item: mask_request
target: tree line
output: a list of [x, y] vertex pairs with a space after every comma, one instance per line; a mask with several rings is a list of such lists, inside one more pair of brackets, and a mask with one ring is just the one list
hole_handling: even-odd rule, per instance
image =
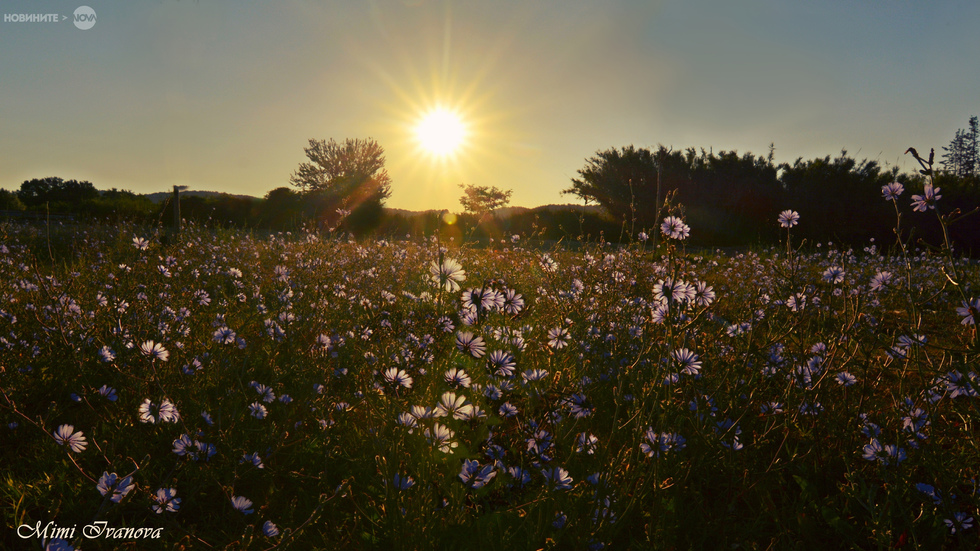
[[[775, 220], [780, 210], [795, 209], [802, 218], [793, 235], [811, 241], [862, 245], [872, 239], [886, 247], [894, 242], [895, 212], [882, 200], [881, 186], [898, 180], [910, 194], [922, 192], [926, 174], [905, 174], [871, 160], [856, 160], [843, 151], [837, 156], [775, 164], [773, 147], [766, 156], [700, 149], [640, 148], [631, 145], [599, 151], [588, 159], [564, 192], [602, 209], [551, 208], [522, 211], [502, 218], [493, 213], [508, 203], [512, 192], [494, 187], [461, 185], [463, 211], [458, 217], [442, 211], [406, 213], [383, 208], [392, 190], [382, 147], [374, 140], [349, 139], [339, 143], [332, 140], [311, 140], [305, 150], [307, 158], [289, 178], [291, 186], [276, 187], [260, 199], [222, 194], [180, 197], [180, 217], [200, 223], [276, 231], [295, 231], [301, 228], [351, 233], [358, 236], [442, 235], [463, 240], [504, 240], [517, 233], [549, 240], [600, 239], [617, 243], [655, 232], [666, 214], [681, 214], [692, 230], [689, 243], [695, 246], [746, 246], [777, 243], [780, 235]], [[167, 226], [172, 223], [174, 202], [155, 203], [147, 197], [123, 190], [97, 190], [91, 182], [51, 178], [26, 180], [15, 193], [0, 189], [0, 211], [39, 211], [110, 220], [128, 219]], [[980, 205], [977, 117], [971, 117], [968, 129], [956, 132], [933, 176], [941, 191], [940, 212], [970, 212]], [[941, 227], [933, 212], [903, 212], [903, 224], [911, 217], [920, 240], [934, 244], [941, 240]], [[980, 253], [979, 215], [952, 227], [952, 239], [962, 250]]]
[[[597, 152], [564, 192], [601, 205], [631, 233], [655, 230], [673, 204], [692, 229], [690, 243], [702, 246], [738, 246], [773, 243], [779, 239], [776, 217], [784, 208], [797, 211], [802, 219], [794, 234], [811, 242], [865, 244], [872, 239], [885, 246], [895, 243], [895, 212], [882, 200], [882, 186], [898, 180], [907, 191], [903, 221], [912, 220], [923, 243], [936, 245], [942, 241], [940, 224], [934, 212], [914, 213], [907, 202], [912, 193], [922, 193], [926, 183], [925, 174], [906, 174], [884, 168], [876, 161], [854, 159], [844, 151], [837, 156], [775, 164], [771, 158], [726, 151], [716, 153], [692, 148], [679, 152], [660, 147], [654, 150], [628, 147]], [[940, 211], [967, 213], [980, 206], [980, 178], [975, 174], [958, 174], [942, 169], [935, 176], [936, 187], [941, 190]], [[965, 250], [980, 252], [980, 215], [952, 227], [952, 240]]]

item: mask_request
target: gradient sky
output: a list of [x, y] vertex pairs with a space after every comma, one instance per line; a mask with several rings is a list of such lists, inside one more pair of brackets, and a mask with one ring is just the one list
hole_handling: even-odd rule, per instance
[[[596, 151], [628, 145], [710, 148], [765, 155], [774, 142], [777, 163], [838, 154], [841, 150], [910, 172], [918, 167], [902, 153], [909, 147], [941, 150], [980, 108], [980, 3], [975, 0], [719, 0], [607, 1], [581, 0], [334, 0], [157, 0], [125, 1], [3, 0], [0, 13], [57, 13], [69, 16], [82, 3], [96, 10], [98, 21], [90, 30], [77, 30], [70, 19], [57, 23], [0, 23], [0, 187], [16, 190], [25, 179], [50, 176], [92, 181], [98, 189], [119, 188], [144, 193], [167, 190], [171, 185], [257, 196], [287, 184], [309, 139], [375, 138], [385, 149], [393, 190], [387, 206], [417, 210], [438, 208], [460, 211], [460, 183], [513, 189], [512, 204], [526, 206], [575, 202], [575, 196], [559, 194]], [[422, 112], [440, 103], [461, 112], [471, 130], [466, 146], [455, 158], [439, 161], [420, 153], [413, 129]]]

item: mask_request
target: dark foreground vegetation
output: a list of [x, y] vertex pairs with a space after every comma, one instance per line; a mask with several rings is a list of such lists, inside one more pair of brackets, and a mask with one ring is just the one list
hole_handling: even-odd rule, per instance
[[[828, 243], [797, 246], [797, 230], [826, 224], [786, 208], [768, 222], [781, 246], [731, 255], [685, 252], [701, 230], [670, 203], [660, 226], [619, 247], [597, 240], [542, 250], [518, 233], [482, 248], [437, 236], [359, 240], [341, 230], [267, 233], [186, 225], [178, 237], [159, 225], [0, 222], [0, 507], [3, 548], [91, 549], [977, 549], [980, 496], [978, 477], [980, 266], [944, 245], [936, 254], [914, 244], [908, 225], [898, 225], [894, 255], [869, 242], [860, 248]], [[879, 190], [875, 210], [906, 215], [914, 206], [944, 227], [950, 218], [933, 186], [914, 196], [894, 182]]]

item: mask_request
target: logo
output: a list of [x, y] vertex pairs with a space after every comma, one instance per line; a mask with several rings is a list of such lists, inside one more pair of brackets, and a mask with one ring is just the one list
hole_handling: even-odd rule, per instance
[[88, 6], [83, 6], [78, 7], [73, 14], [73, 20], [75, 27], [81, 30], [86, 30], [90, 29], [95, 25], [97, 16], [95, 10]]

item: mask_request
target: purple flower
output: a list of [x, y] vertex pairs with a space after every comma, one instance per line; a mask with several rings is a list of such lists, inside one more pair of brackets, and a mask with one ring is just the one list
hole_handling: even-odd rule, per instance
[[941, 188], [935, 188], [931, 185], [926, 185], [924, 189], [924, 195], [912, 195], [912, 202], [913, 210], [919, 212], [925, 212], [931, 209], [935, 209], [936, 203], [942, 196], [938, 194]]
[[796, 211], [790, 210], [784, 210], [779, 214], [778, 219], [780, 226], [787, 229], [797, 225], [800, 218], [800, 216]]
[[176, 489], [170, 488], [159, 488], [153, 498], [155, 502], [152, 506], [153, 511], [159, 514], [163, 513], [164, 511], [171, 512], [176, 512], [179, 508], [181, 499], [176, 497]]
[[410, 476], [396, 473], [393, 480], [393, 484], [396, 489], [404, 491], [409, 489], [413, 487], [415, 483], [414, 479]]
[[701, 367], [701, 363], [697, 355], [685, 348], [673, 351], [671, 355], [678, 363], [682, 373], [690, 375], [697, 375]]
[[517, 408], [508, 402], [501, 405], [499, 409], [499, 413], [502, 417], [506, 418], [515, 416], [518, 412]]
[[554, 467], [549, 469], [543, 469], [542, 472], [545, 478], [547, 485], [552, 487], [555, 490], [566, 490], [571, 488], [572, 486], [573, 479], [565, 469], [560, 467]]
[[963, 531], [967, 530], [973, 526], [974, 518], [968, 516], [968, 513], [958, 512], [954, 514], [954, 519], [945, 519], [944, 523], [950, 528], [951, 534], [955, 534], [958, 530]]
[[883, 452], [883, 449], [879, 441], [875, 438], [871, 438], [870, 442], [863, 447], [863, 459], [870, 461], [876, 461]]
[[116, 392], [114, 388], [104, 385], [97, 390], [98, 393], [110, 401], [115, 402], [118, 398]]
[[119, 503], [135, 486], [130, 475], [120, 479], [116, 473], [112, 473], [104, 472], [97, 485], [99, 492], [104, 496], [111, 494], [110, 500], [115, 503]]
[[430, 281], [440, 288], [448, 292], [454, 292], [460, 289], [459, 283], [465, 280], [466, 274], [461, 265], [454, 259], [446, 258], [439, 265], [435, 261], [431, 262], [429, 269], [430, 275]]
[[478, 461], [474, 460], [465, 460], [459, 475], [458, 475], [463, 484], [473, 489], [478, 489], [484, 486], [488, 483], [497, 475], [493, 470], [493, 465], [489, 464], [481, 467]]
[[450, 386], [468, 388], [471, 386], [471, 379], [465, 370], [455, 367], [451, 367], [444, 375], [444, 379]]
[[234, 344], [236, 341], [236, 333], [226, 326], [219, 327], [214, 333], [213, 338], [214, 342], [221, 344]]
[[670, 452], [682, 450], [686, 447], [686, 439], [677, 433], [655, 433], [652, 427], [648, 427], [648, 429], [644, 435], [647, 441], [640, 444], [641, 451], [649, 457], [660, 457], [660, 455]]
[[592, 434], [583, 432], [579, 434], [576, 440], [575, 452], [580, 453], [584, 452], [588, 455], [593, 455], [595, 452], [599, 442], [597, 437]]
[[888, 271], [880, 271], [871, 279], [870, 288], [873, 291], [880, 291], [890, 284], [893, 274]]
[[476, 336], [472, 333], [468, 332], [457, 332], [456, 337], [456, 345], [460, 351], [471, 355], [476, 358], [482, 358], [486, 353], [486, 345], [482, 337]]
[[87, 441], [81, 431], [75, 432], [73, 425], [64, 424], [58, 427], [53, 433], [56, 441], [59, 445], [63, 445], [67, 444], [73, 452], [79, 453], [87, 448]]
[[264, 465], [260, 457], [257, 452], [255, 452], [248, 454], [244, 454], [242, 458], [239, 463], [250, 463], [260, 469], [264, 469]]
[[548, 346], [555, 349], [562, 349], [568, 344], [569, 336], [568, 330], [562, 327], [556, 327], [549, 330], [547, 335], [548, 341]]
[[233, 496], [231, 500], [233, 507], [237, 510], [241, 512], [246, 515], [250, 514], [254, 512], [252, 508], [253, 502], [247, 498], [242, 496]]
[[683, 222], [679, 217], [670, 216], [665, 218], [661, 225], [661, 232], [669, 238], [680, 240], [686, 239], [690, 233], [690, 227]]
[[438, 417], [452, 416], [458, 418], [458, 415], [466, 403], [466, 399], [465, 396], [458, 396], [452, 392], [446, 392], [441, 397], [435, 411], [435, 416]]
[[169, 352], [160, 343], [156, 343], [149, 339], [140, 345], [140, 349], [143, 354], [155, 360], [158, 359], [162, 361], [167, 361], [169, 357]]
[[268, 412], [267, 408], [264, 405], [257, 402], [253, 402], [249, 407], [250, 414], [257, 419], [263, 419], [267, 416]]
[[444, 453], [448, 453], [453, 449], [459, 445], [451, 440], [455, 435], [454, 431], [436, 422], [431, 430], [426, 429], [424, 434], [431, 444]]
[[502, 377], [510, 377], [514, 374], [514, 370], [516, 363], [514, 357], [508, 352], [498, 350], [491, 353], [488, 358], [489, 368], [495, 376]]
[[523, 296], [512, 289], [507, 289], [504, 294], [502, 308], [507, 314], [516, 315], [523, 309], [525, 302], [524, 304]]
[[963, 317], [961, 324], [964, 325], [974, 325], [979, 317], [980, 319], [980, 298], [973, 298], [968, 302], [962, 300], [962, 307], [956, 307], [957, 314]]
[[887, 201], [894, 201], [904, 192], [904, 188], [902, 184], [896, 181], [885, 185], [881, 188], [883, 197]]
[[546, 378], [550, 373], [546, 370], [536, 368], [536, 369], [529, 370], [522, 374], [525, 382], [533, 382], [542, 380]]
[[383, 378], [390, 384], [396, 386], [401, 386], [410, 389], [413, 384], [413, 378], [407, 374], [404, 370], [394, 367], [386, 369], [383, 373]]
[[837, 266], [833, 266], [828, 268], [823, 272], [822, 277], [827, 282], [834, 284], [838, 284], [843, 282], [844, 278], [844, 271], [841, 267]]
[[275, 537], [279, 535], [280, 531], [276, 525], [270, 521], [266, 520], [262, 527], [263, 534], [267, 537], [271, 538]]
[[99, 355], [101, 360], [106, 363], [112, 362], [116, 357], [114, 352], [107, 346], [102, 346], [99, 351]]
[[140, 421], [144, 423], [148, 423], [152, 424], [168, 422], [176, 423], [180, 418], [179, 412], [174, 404], [168, 399], [164, 399], [162, 403], [158, 406], [148, 398], [140, 404], [139, 411]]

